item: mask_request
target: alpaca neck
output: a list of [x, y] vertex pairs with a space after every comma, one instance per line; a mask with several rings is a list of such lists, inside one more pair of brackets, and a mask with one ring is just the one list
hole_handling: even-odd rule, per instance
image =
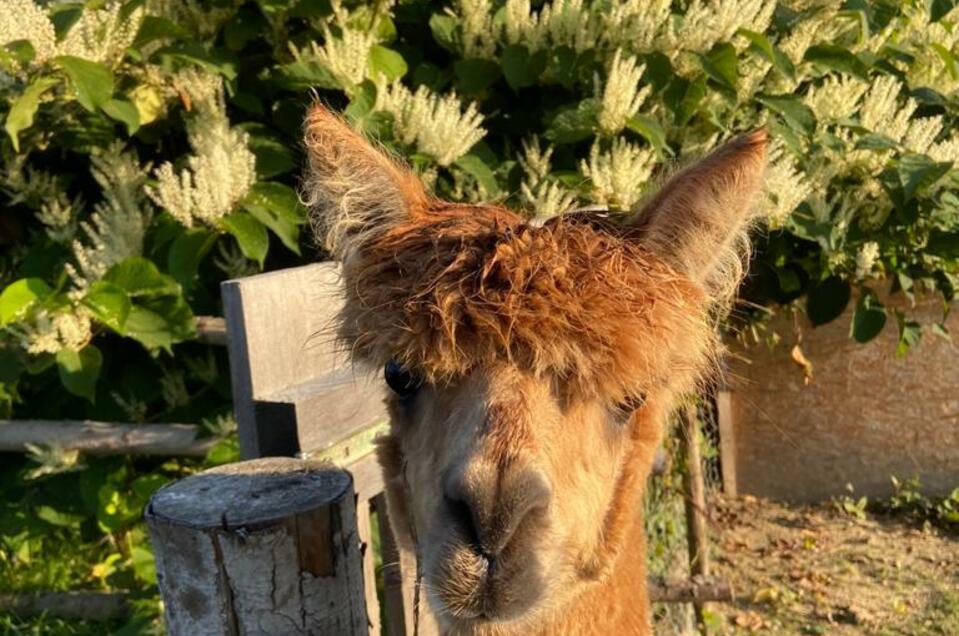
[[643, 636], [651, 633], [646, 573], [646, 539], [641, 515], [637, 511], [634, 522], [625, 536], [623, 547], [603, 579], [591, 585], [580, 595], [559, 611], [539, 630], [538, 634], [626, 634]]

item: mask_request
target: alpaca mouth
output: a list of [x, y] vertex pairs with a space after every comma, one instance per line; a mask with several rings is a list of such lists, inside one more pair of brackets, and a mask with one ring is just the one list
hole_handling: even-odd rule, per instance
[[448, 556], [439, 567], [433, 588], [442, 606], [442, 613], [458, 620], [504, 622], [516, 619], [528, 612], [539, 599], [541, 586], [540, 567], [536, 557], [520, 558], [504, 553], [497, 555], [483, 554], [467, 544], [449, 546]]

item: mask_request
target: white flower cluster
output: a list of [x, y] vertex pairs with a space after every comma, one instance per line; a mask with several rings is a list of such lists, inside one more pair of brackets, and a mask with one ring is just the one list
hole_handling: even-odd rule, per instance
[[781, 143], [775, 143], [770, 150], [765, 177], [765, 187], [766, 199], [764, 204], [767, 221], [771, 227], [781, 227], [788, 217], [811, 193], [812, 189], [803, 172], [798, 168], [796, 160], [785, 148]]
[[907, 84], [912, 88], [925, 87], [933, 88], [944, 95], [953, 95], [959, 88], [959, 77], [953, 67], [954, 62], [947, 61], [949, 55], [955, 56], [959, 42], [959, 30], [956, 25], [959, 20], [959, 5], [935, 22], [931, 22], [930, 10], [923, 4], [903, 4], [902, 16], [898, 17], [879, 35], [880, 46], [891, 40], [899, 47], [908, 50], [913, 59], [909, 63], [902, 66]]
[[148, 7], [150, 15], [166, 18], [178, 25], [192, 29], [202, 39], [206, 39], [214, 35], [226, 21], [235, 15], [236, 9], [243, 2], [238, 0], [210, 2], [209, 0], [148, 0]]
[[101, 6], [93, 5], [84, 7], [78, 19], [69, 29], [61, 41], [57, 42], [54, 25], [45, 5], [32, 0], [4, 0], [4, 6], [0, 13], [0, 46], [18, 40], [27, 40], [35, 51], [34, 64], [41, 64], [58, 55], [70, 55], [114, 66], [124, 57], [126, 49], [133, 43], [146, 12], [142, 6], [126, 11], [123, 3], [116, 0]]
[[329, 26], [323, 24], [322, 29], [325, 37], [322, 46], [312, 41], [308, 47], [298, 49], [290, 43], [290, 50], [296, 60], [317, 64], [329, 70], [340, 87], [348, 93], [352, 93], [356, 86], [363, 82], [369, 74], [369, 59], [371, 47], [377, 42], [375, 34], [370, 31], [354, 29], [344, 26], [339, 29], [340, 35], [334, 35]]
[[97, 203], [89, 220], [79, 222], [85, 238], [72, 241], [72, 252], [77, 266], [67, 265], [67, 271], [77, 289], [82, 290], [101, 277], [113, 265], [129, 257], [142, 254], [144, 238], [152, 216], [152, 211], [144, 193], [146, 174], [133, 151], [123, 153], [119, 144], [114, 144], [102, 154], [91, 156], [93, 176], [102, 189], [103, 201]]
[[953, 131], [950, 137], [932, 145], [928, 150], [928, 156], [936, 161], [943, 162], [950, 161], [959, 164], [959, 132]]
[[811, 87], [803, 100], [815, 114], [820, 123], [827, 121], [832, 122], [850, 117], [855, 113], [861, 98], [869, 87], [866, 83], [852, 76], [843, 76], [829, 75], [821, 85]]
[[481, 126], [483, 119], [475, 104], [471, 104], [464, 110], [454, 92], [443, 96], [434, 93], [424, 86], [420, 86], [414, 93], [397, 81], [388, 86], [381, 82], [378, 88], [375, 108], [391, 114], [394, 119], [394, 135], [403, 143], [415, 146], [417, 150], [431, 156], [442, 166], [447, 166], [466, 153], [487, 133]]
[[163, 164], [154, 172], [158, 183], [147, 191], [151, 199], [181, 223], [191, 228], [196, 221], [215, 228], [219, 219], [228, 214], [243, 200], [256, 180], [255, 157], [248, 147], [248, 134], [231, 128], [225, 110], [222, 80], [218, 77], [195, 71], [182, 72], [178, 82], [189, 97], [193, 110], [188, 126], [188, 137], [193, 153], [187, 160], [187, 167], [177, 172], [169, 161]]
[[555, 0], [543, 3], [539, 11], [533, 11], [531, 0], [507, 0], [500, 13], [496, 13], [491, 0], [458, 0], [454, 14], [459, 18], [461, 50], [467, 56], [492, 57], [498, 45], [520, 44], [534, 52], [550, 46], [567, 46], [578, 52], [597, 49], [611, 52], [621, 48], [635, 52], [645, 52], [663, 48], [664, 43], [670, 48], [698, 52], [706, 50], [719, 41], [730, 38], [741, 28], [762, 32], [769, 26], [776, 0], [693, 0], [686, 9], [682, 20], [674, 20], [671, 14], [671, 2], [664, 0], [627, 0], [613, 3], [581, 0]]
[[460, 0], [458, 4], [461, 21], [461, 44], [465, 56], [469, 58], [493, 58], [496, 50], [496, 40], [489, 35], [494, 32], [493, 23], [493, 8], [491, 0]]
[[909, 128], [911, 118], [917, 106], [914, 98], [908, 98], [905, 104], [900, 105], [899, 100], [902, 84], [895, 76], [885, 75], [876, 78], [865, 95], [860, 112], [860, 123], [866, 128], [874, 132], [882, 134], [898, 142], [903, 140]]
[[142, 6], [126, 12], [124, 3], [114, 0], [101, 8], [85, 7], [79, 19], [69, 30], [59, 46], [59, 54], [71, 55], [114, 66], [123, 58], [126, 49], [133, 43], [146, 12]]
[[621, 138], [614, 139], [608, 150], [602, 152], [599, 142], [595, 142], [590, 150], [589, 161], [580, 162], [580, 173], [591, 182], [593, 200], [609, 205], [612, 209], [629, 210], [642, 198], [643, 187], [649, 180], [656, 162], [655, 153], [650, 149], [632, 144]]
[[871, 241], [863, 244], [857, 253], [856, 258], [856, 269], [855, 276], [857, 280], [861, 280], [870, 274], [878, 259], [879, 255], [879, 245], [875, 242]]
[[65, 191], [59, 190], [53, 197], [44, 200], [37, 215], [37, 219], [44, 224], [47, 235], [54, 241], [58, 243], [69, 243], [76, 234], [77, 222], [77, 216], [83, 206], [82, 198], [70, 199]]
[[36, 312], [27, 320], [6, 328], [14, 337], [21, 348], [31, 355], [55, 354], [63, 350], [77, 351], [85, 347], [92, 337], [92, 328], [90, 312], [81, 306], [67, 307], [53, 311], [42, 310]]
[[599, 76], [594, 77], [595, 90], [600, 103], [598, 122], [600, 130], [603, 134], [611, 136], [619, 132], [624, 128], [629, 117], [637, 113], [651, 90], [650, 86], [640, 87], [640, 80], [645, 70], [645, 65], [637, 66], [635, 58], [631, 56], [624, 57], [621, 50], [617, 50], [609, 64], [605, 83], [601, 83]]
[[553, 179], [550, 180], [552, 148], [541, 150], [538, 138], [523, 142], [523, 154], [518, 160], [524, 171], [524, 177], [520, 191], [521, 200], [536, 218], [550, 218], [563, 213], [573, 207], [576, 201], [575, 195]]
[[685, 50], [696, 52], [706, 51], [718, 42], [732, 40], [739, 28], [762, 33], [768, 29], [776, 4], [776, 0], [693, 0], [686, 9], [681, 25], [671, 36], [671, 43]]
[[54, 25], [49, 18], [46, 11], [32, 0], [4, 0], [4, 5], [0, 13], [0, 46], [19, 40], [28, 40], [35, 51], [34, 63], [41, 64], [56, 55], [57, 44]]

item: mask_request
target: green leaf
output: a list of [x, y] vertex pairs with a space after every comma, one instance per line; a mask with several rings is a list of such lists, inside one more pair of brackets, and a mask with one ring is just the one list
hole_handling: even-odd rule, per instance
[[429, 26], [434, 39], [440, 46], [449, 51], [455, 52], [455, 34], [457, 22], [453, 16], [441, 14], [434, 14], [430, 17]]
[[[959, 259], [959, 232], [944, 232], [936, 230], [931, 233], [925, 250], [931, 254], [947, 258]], [[3, 300], [0, 300], [1, 305]]]
[[531, 55], [525, 46], [515, 44], [507, 47], [503, 50], [501, 58], [502, 72], [509, 86], [515, 90], [534, 85], [545, 70], [548, 60], [548, 54], [544, 49]]
[[868, 79], [869, 70], [866, 64], [853, 53], [843, 46], [832, 44], [820, 44], [809, 48], [805, 54], [804, 59], [827, 69], [856, 76], [864, 80]]
[[479, 157], [474, 154], [468, 154], [461, 157], [454, 162], [455, 165], [475, 178], [480, 185], [485, 189], [488, 194], [493, 195], [499, 193], [499, 186], [492, 170]]
[[815, 116], [810, 108], [804, 104], [798, 96], [792, 95], [774, 95], [758, 94], [755, 99], [766, 106], [771, 110], [781, 115], [787, 124], [794, 129], [807, 135], [811, 135], [814, 131], [816, 126]]
[[113, 119], [123, 123], [126, 127], [128, 134], [132, 136], [139, 129], [140, 125], [139, 111], [133, 103], [124, 99], [111, 99], [102, 105], [103, 112]]
[[34, 512], [38, 518], [54, 526], [69, 528], [79, 526], [86, 518], [84, 515], [59, 511], [51, 506], [45, 505], [36, 506]]
[[372, 77], [376, 78], [378, 74], [382, 74], [388, 81], [393, 81], [401, 78], [408, 72], [408, 67], [403, 57], [400, 53], [386, 47], [376, 44], [371, 47], [368, 60], [368, 66]]
[[102, 354], [94, 345], [88, 345], [79, 351], [64, 349], [56, 353], [56, 360], [61, 381], [64, 387], [72, 394], [88, 399], [91, 403], [95, 401], [95, 389], [102, 365]]
[[306, 221], [306, 209], [301, 205], [295, 192], [287, 186], [273, 182], [259, 182], [252, 187], [242, 207], [277, 235], [287, 248], [299, 255], [299, 238], [300, 226]]
[[112, 71], [105, 65], [73, 56], [59, 56], [53, 59], [65, 72], [72, 82], [76, 93], [77, 100], [86, 110], [93, 112], [111, 99], [114, 88], [114, 79]]
[[133, 338], [150, 350], [159, 349], [169, 350], [173, 344], [191, 339], [195, 336], [195, 318], [185, 300], [179, 296], [174, 297], [159, 297], [142, 299], [141, 303], [133, 305], [124, 326], [124, 335]]
[[157, 584], [155, 561], [154, 556], [147, 545], [134, 545], [130, 550], [130, 555], [135, 577], [142, 582], [152, 586]]
[[18, 133], [33, 125], [35, 115], [39, 107], [40, 99], [45, 92], [59, 83], [59, 79], [48, 77], [39, 77], [26, 87], [22, 93], [15, 100], [11, 106], [6, 118], [4, 126], [6, 131], [12, 142], [16, 152], [20, 152]]
[[113, 283], [101, 280], [92, 284], [81, 302], [91, 310], [98, 321], [106, 325], [118, 333], [123, 333], [124, 325], [131, 309], [131, 301], [125, 290], [121, 287]]
[[936, 162], [923, 155], [912, 154], [903, 156], [898, 162], [896, 169], [898, 177], [898, 181], [902, 188], [904, 198], [902, 202], [907, 202], [917, 194], [923, 192], [933, 185], [952, 168], [952, 162]]
[[355, 123], [361, 122], [372, 113], [375, 105], [377, 94], [377, 90], [375, 84], [369, 80], [365, 80], [361, 84], [357, 86], [351, 96], [351, 100], [343, 112], [344, 116], [352, 122]]
[[44, 281], [37, 278], [26, 278], [14, 282], [7, 286], [0, 295], [0, 327], [26, 317], [34, 305], [48, 296], [52, 291]]
[[858, 343], [866, 343], [876, 337], [882, 330], [886, 322], [887, 316], [885, 308], [871, 291], [866, 290], [860, 298], [852, 318], [850, 334]]
[[500, 68], [498, 64], [489, 60], [481, 59], [463, 59], [455, 62], [453, 67], [457, 88], [466, 95], [476, 95], [482, 92], [496, 82], [500, 75]]
[[165, 475], [153, 473], [139, 476], [131, 482], [130, 487], [136, 497], [141, 501], [145, 503], [157, 490], [171, 481], [171, 479]]
[[902, 312], [897, 310], [895, 314], [899, 331], [899, 339], [897, 345], [896, 354], [899, 358], [905, 356], [909, 351], [921, 341], [922, 331], [919, 323], [908, 319]]
[[238, 461], [240, 459], [239, 446], [236, 436], [231, 435], [217, 442], [208, 452], [203, 463], [215, 466]]
[[708, 76], [724, 88], [734, 91], [738, 80], [738, 57], [735, 49], [730, 43], [718, 43], [708, 52], [699, 56], [703, 69]]
[[814, 326], [819, 326], [833, 321], [842, 314], [849, 302], [851, 295], [851, 290], [849, 284], [837, 276], [831, 276], [821, 282], [810, 290], [807, 297], [806, 309], [807, 315]]
[[284, 143], [268, 126], [256, 123], [245, 123], [237, 126], [250, 135], [249, 146], [256, 158], [256, 171], [258, 176], [264, 179], [287, 173], [297, 167], [288, 143]]
[[177, 282], [185, 289], [191, 289], [195, 285], [200, 263], [213, 246], [217, 237], [216, 232], [203, 228], [189, 228], [176, 238], [171, 246], [167, 260], [167, 269]]
[[156, 40], [169, 38], [174, 39], [184, 39], [190, 37], [189, 31], [181, 27], [168, 19], [149, 15], [144, 17], [136, 36], [132, 44], [132, 48], [139, 49], [145, 45]]
[[894, 140], [884, 135], [873, 133], [869, 133], [858, 138], [855, 145], [856, 149], [883, 150], [894, 149], [898, 147], [898, 143]]
[[596, 132], [598, 111], [598, 102], [594, 99], [587, 99], [574, 106], [561, 110], [551, 122], [544, 136], [551, 141], [558, 144], [573, 143], [588, 138]]
[[53, 291], [42, 279], [34, 278], [25, 278], [14, 282], [7, 286], [0, 295], [0, 326], [8, 324], [23, 317], [34, 304], [49, 295]]
[[6, 50], [2, 53], [8, 53], [20, 64], [25, 66], [30, 64], [36, 58], [36, 52], [31, 42], [25, 39], [8, 42], [1, 48]]
[[706, 76], [700, 76], [692, 83], [677, 75], [664, 92], [663, 99], [668, 108], [673, 112], [675, 124], [679, 126], [686, 125], [698, 112], [700, 104], [708, 91]]
[[790, 79], [795, 79], [795, 67], [789, 58], [763, 34], [743, 29], [741, 29], [737, 32], [751, 41], [749, 49], [757, 53], [773, 65], [781, 74]]
[[219, 225], [235, 238], [244, 256], [249, 259], [256, 261], [262, 269], [269, 246], [269, 240], [266, 228], [263, 224], [247, 212], [240, 210], [222, 218]]
[[166, 296], [179, 296], [181, 292], [179, 284], [171, 277], [160, 272], [152, 261], [141, 257], [130, 257], [110, 268], [103, 277], [103, 281], [113, 283], [125, 291], [128, 296], [133, 299], [142, 298], [152, 298]]
[[165, 47], [153, 54], [161, 59], [166, 58], [198, 65], [212, 73], [221, 75], [226, 79], [232, 81], [236, 79], [238, 61], [235, 55], [225, 48], [217, 48], [207, 49], [199, 42], [191, 42]]
[[629, 118], [626, 124], [629, 129], [641, 135], [662, 155], [673, 156], [673, 151], [666, 143], [666, 134], [660, 123], [653, 118], [638, 114]]

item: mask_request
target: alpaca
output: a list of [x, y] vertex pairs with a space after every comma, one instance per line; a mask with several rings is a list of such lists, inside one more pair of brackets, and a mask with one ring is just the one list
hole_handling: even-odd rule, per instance
[[415, 175], [319, 104], [312, 107], [304, 126], [309, 166], [303, 189], [319, 239], [342, 266], [345, 299], [337, 331], [356, 363], [384, 369], [391, 431], [379, 444], [391, 522], [402, 550], [417, 556], [423, 591], [442, 634], [481, 636], [580, 634], [651, 634], [640, 498], [671, 406], [712, 368], [719, 348], [714, 328], [742, 274], [746, 234], [762, 184], [767, 138], [762, 129], [733, 140], [675, 175], [639, 209], [621, 219], [574, 213], [536, 224], [501, 206], [448, 203], [429, 196]]

